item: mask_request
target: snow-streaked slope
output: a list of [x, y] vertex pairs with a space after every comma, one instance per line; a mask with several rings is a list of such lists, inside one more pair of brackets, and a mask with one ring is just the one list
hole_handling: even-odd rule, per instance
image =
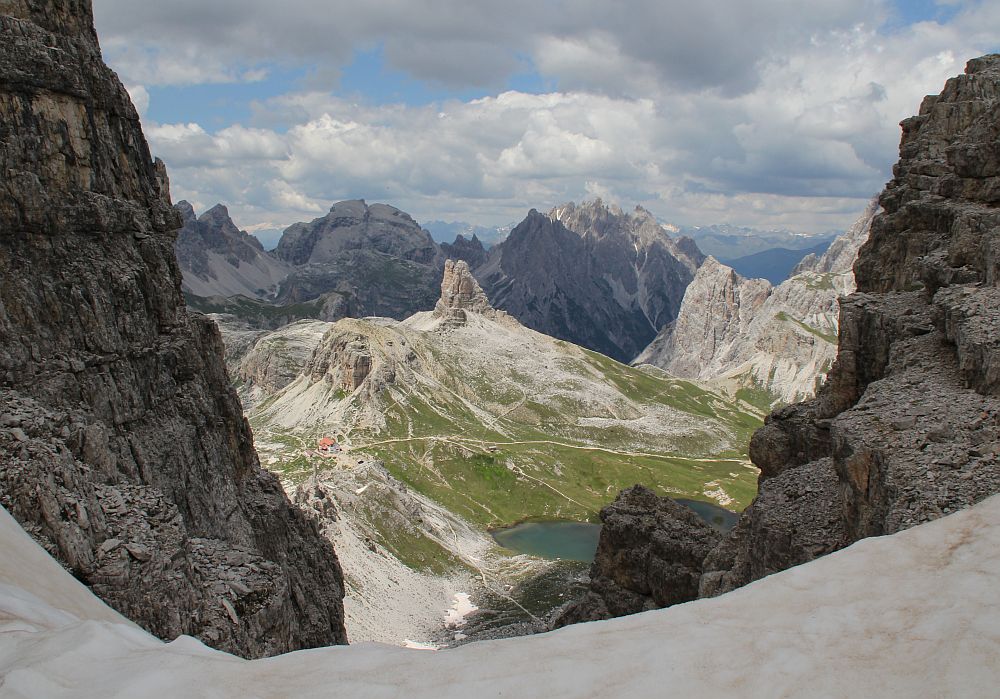
[[296, 652], [270, 659], [245, 661], [207, 648], [187, 637], [165, 645], [103, 608], [84, 587], [48, 560], [5, 512], [0, 513], [0, 537], [5, 555], [0, 573], [0, 695], [7, 697], [158, 697], [171, 696], [264, 697], [535, 697], [782, 696], [850, 697], [993, 696], [1000, 679], [1000, 497], [994, 497], [973, 508], [890, 537], [868, 539], [838, 553], [770, 577], [724, 596], [615, 620], [578, 625], [545, 635], [485, 642], [434, 653], [371, 644]]

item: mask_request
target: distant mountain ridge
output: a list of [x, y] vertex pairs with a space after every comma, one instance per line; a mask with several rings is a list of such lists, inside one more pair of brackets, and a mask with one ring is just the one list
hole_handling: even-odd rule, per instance
[[240, 295], [261, 299], [273, 297], [279, 284], [291, 271], [290, 266], [264, 251], [257, 238], [237, 228], [230, 217], [226, 207], [219, 204], [197, 217], [190, 203], [182, 200], [173, 206], [181, 215], [184, 224], [178, 233], [175, 248], [179, 264], [183, 272], [182, 285], [185, 292], [199, 296], [221, 295], [225, 296]]
[[795, 250], [811, 248], [823, 242], [830, 242], [841, 233], [837, 231], [810, 235], [788, 230], [765, 230], [727, 224], [717, 224], [708, 226], [688, 226], [679, 228], [677, 232], [695, 240], [702, 252], [719, 260], [732, 260], [776, 248]]
[[625, 362], [635, 357], [657, 333], [658, 329], [676, 316], [685, 289], [704, 258], [692, 240], [685, 238], [674, 240], [650, 213], [639, 207], [630, 215], [597, 199], [580, 205], [571, 203], [554, 209], [546, 216], [533, 209], [504, 242], [491, 249], [487, 261], [473, 272], [497, 307], [505, 310], [531, 329], [584, 346]]
[[796, 275], [775, 287], [763, 279], [747, 279], [711, 257], [701, 267], [686, 292], [680, 313], [637, 358], [635, 363], [650, 363], [678, 376], [726, 383], [747, 399], [762, 405], [777, 401], [786, 403], [814, 395], [837, 353], [839, 299], [854, 290], [853, 262], [866, 238], [879, 204], [873, 199], [855, 224], [820, 257], [810, 256], [796, 267]]
[[731, 267], [742, 276], [748, 278], [764, 278], [774, 285], [778, 285], [794, 274], [796, 269], [803, 259], [809, 256], [815, 257], [823, 254], [830, 245], [830, 241], [824, 241], [812, 247], [803, 249], [772, 248], [734, 259], [720, 259], [719, 261]]
[[459, 236], [469, 239], [476, 236], [488, 248], [503, 241], [516, 226], [516, 222], [500, 226], [486, 226], [460, 221], [452, 221], [432, 220], [423, 223], [423, 228], [428, 231], [437, 243], [447, 243]]
[[[346, 317], [384, 316], [399, 320], [434, 306], [445, 259], [465, 260], [496, 305], [529, 327], [602, 353], [623, 362], [631, 362], [655, 340], [662, 329], [677, 318], [687, 289], [705, 258], [695, 241], [660, 223], [641, 206], [628, 213], [597, 199], [577, 205], [571, 202], [543, 214], [534, 210], [502, 241], [488, 250], [477, 234], [457, 235], [453, 243], [438, 243], [410, 215], [390, 205], [354, 200], [335, 203], [325, 216], [287, 227], [274, 251], [266, 253], [258, 241], [236, 227], [221, 204], [198, 217], [186, 201], [177, 205], [185, 223], [176, 245], [189, 304], [202, 311], [233, 314], [257, 328], [272, 329], [297, 319], [337, 320]], [[754, 230], [712, 226], [713, 236], [730, 235], [751, 240]], [[763, 258], [765, 267], [773, 267], [776, 251], [772, 250], [741, 261], [750, 264]], [[789, 267], [808, 252], [788, 250], [783, 265]], [[807, 239], [787, 232], [770, 232], [771, 238]]]

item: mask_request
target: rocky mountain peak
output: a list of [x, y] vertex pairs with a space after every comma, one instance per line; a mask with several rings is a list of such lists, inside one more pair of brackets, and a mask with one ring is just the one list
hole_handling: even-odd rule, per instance
[[187, 200], [181, 200], [174, 204], [174, 207], [181, 216], [182, 220], [185, 224], [198, 218], [192, 205]]
[[231, 218], [229, 212], [228, 207], [221, 203], [217, 204], [204, 212], [200, 218], [204, 220], [216, 222], [229, 226], [236, 227]]
[[262, 298], [272, 293], [289, 272], [288, 267], [265, 252], [259, 240], [239, 229], [232, 220], [226, 206], [218, 204], [198, 217], [189, 202], [183, 201], [174, 206], [184, 222], [178, 234], [174, 248], [183, 274], [183, 289], [194, 296], [233, 295]]
[[473, 275], [469, 266], [464, 260], [449, 260], [445, 264], [444, 273], [441, 286], [441, 296], [435, 307], [434, 316], [444, 318], [452, 324], [465, 324], [467, 312], [478, 313], [495, 319], [499, 314], [491, 305], [486, 295]]
[[675, 318], [684, 293], [703, 257], [694, 245], [679, 246], [649, 214], [625, 215], [620, 208], [597, 199], [580, 205], [571, 202], [555, 208], [546, 216], [532, 209], [505, 241], [492, 248], [486, 262], [475, 271], [495, 306], [510, 313], [528, 327], [603, 353], [625, 363], [634, 359], [665, 325]]
[[487, 251], [478, 237], [473, 233], [470, 240], [463, 235], [458, 233], [453, 243], [441, 243], [440, 247], [445, 256], [450, 259], [466, 261], [469, 265], [473, 269], [483, 264], [486, 260], [488, 256]]
[[363, 200], [351, 200], [335, 203], [325, 216], [306, 223], [296, 223], [285, 230], [274, 252], [277, 257], [293, 265], [326, 264], [342, 259], [345, 253], [360, 250], [371, 251], [427, 265], [439, 265], [441, 261], [440, 251], [429, 234], [425, 231], [406, 213], [389, 205], [377, 203], [369, 205]]
[[461, 309], [481, 313], [493, 310], [488, 299], [470, 270], [469, 265], [463, 260], [454, 260], [448, 259], [445, 264], [441, 290], [441, 297], [435, 309]]

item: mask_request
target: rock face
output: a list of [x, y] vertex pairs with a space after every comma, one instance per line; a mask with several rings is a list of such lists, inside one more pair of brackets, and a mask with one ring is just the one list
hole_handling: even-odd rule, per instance
[[182, 274], [182, 287], [185, 292], [201, 297], [242, 295], [252, 298], [269, 299], [276, 293], [278, 284], [291, 272], [288, 265], [266, 253], [258, 240], [235, 226], [225, 206], [219, 204], [197, 217], [189, 202], [181, 201], [174, 206], [181, 215], [184, 225], [178, 233], [175, 249]]
[[259, 468], [248, 425], [226, 375], [218, 331], [208, 318], [187, 313], [180, 294], [181, 276], [172, 250], [180, 218], [170, 205], [165, 169], [151, 159], [136, 113], [122, 85], [101, 60], [89, 0], [56, 3], [9, 0], [0, 4], [0, 172], [0, 299], [0, 501], [54, 557], [109, 604], [163, 639], [189, 633], [222, 650], [253, 657], [344, 641], [341, 570], [331, 547], [289, 502], [275, 477]]
[[711, 257], [702, 265], [688, 287], [677, 319], [666, 327], [634, 362], [652, 364], [678, 376], [718, 382], [734, 387], [764, 393], [765, 399], [786, 403], [813, 396], [835, 358], [839, 308], [838, 300], [854, 289], [852, 266], [857, 250], [866, 238], [879, 204], [874, 200], [848, 232], [839, 237], [822, 257], [809, 256], [796, 267], [796, 275], [774, 288], [764, 279], [745, 279]]
[[324, 315], [323, 320], [335, 320], [341, 317], [383, 316], [402, 319], [416, 312], [431, 309], [436, 301], [439, 277], [444, 260], [436, 243], [408, 214], [385, 204], [368, 204], [360, 200], [339, 202], [325, 216], [308, 223], [298, 223], [286, 229], [273, 254], [295, 268], [282, 285], [276, 301], [280, 304], [299, 304], [326, 295], [328, 307], [334, 295], [342, 301], [337, 310], [344, 312], [340, 316]]
[[[837, 550], [866, 537], [891, 534], [968, 507], [1000, 491], [1000, 281], [1000, 152], [995, 148], [1000, 130], [1000, 54], [969, 61], [965, 75], [949, 80], [940, 96], [926, 97], [919, 115], [903, 122], [903, 137], [894, 177], [878, 200], [884, 211], [875, 216], [854, 268], [859, 291], [840, 301], [839, 348], [832, 371], [814, 399], [774, 411], [750, 441], [750, 457], [760, 469], [759, 493], [733, 530], [701, 561], [700, 597], [714, 596]], [[599, 590], [605, 578], [628, 574], [631, 557], [645, 550], [644, 540], [653, 536], [644, 520], [606, 535], [622, 542], [610, 570], [596, 570], [592, 590]], [[829, 252], [843, 259], [850, 255], [850, 241]], [[832, 269], [814, 260], [813, 269]]]
[[580, 206], [572, 204], [556, 208], [547, 217], [533, 210], [508, 238], [491, 250], [487, 262], [474, 271], [496, 308], [503, 309], [530, 328], [603, 353], [622, 361], [630, 361], [653, 339], [660, 328], [676, 316], [685, 289], [704, 258], [690, 239], [673, 240], [649, 213], [639, 208], [628, 216], [616, 207], [606, 207], [599, 199]]
[[719, 543], [720, 535], [689, 509], [668, 498], [661, 498], [643, 486], [635, 486], [621, 492], [614, 502], [601, 510], [602, 529], [598, 547], [592, 567], [590, 589], [583, 598], [565, 608], [554, 622], [554, 627], [632, 614], [697, 599], [703, 559]]
[[751, 441], [751, 457], [762, 470], [759, 496], [743, 516], [732, 537], [709, 556], [701, 593], [710, 596], [870, 536], [890, 534], [966, 507], [1000, 490], [1000, 385], [996, 369], [1000, 348], [1000, 246], [997, 233], [1000, 229], [1000, 156], [995, 149], [1000, 127], [1000, 55], [970, 60], [965, 75], [949, 80], [940, 96], [926, 97], [918, 116], [904, 121], [899, 164], [879, 200], [885, 212], [876, 217], [855, 266], [859, 291], [842, 301], [838, 358], [825, 385], [814, 400], [774, 412]]
[[477, 313], [493, 320], [509, 319], [506, 313], [494, 309], [464, 260], [454, 261], [450, 259], [446, 261], [441, 287], [441, 295], [434, 309], [434, 316], [443, 319], [448, 326], [460, 326], [466, 324], [467, 312]]
[[450, 259], [446, 262], [441, 287], [441, 295], [435, 307], [435, 313], [442, 313], [451, 310], [466, 310], [487, 315], [494, 310], [482, 289], [472, 274], [467, 263], [463, 260], [454, 261]]
[[389, 205], [376, 203], [370, 206], [363, 200], [341, 201], [333, 206], [328, 214], [309, 223], [297, 223], [285, 230], [275, 251], [275, 255], [293, 265], [320, 264], [336, 261], [342, 253], [352, 250], [372, 250], [395, 257], [429, 265], [439, 261], [440, 253], [432, 238], [406, 213]]
[[474, 269], [484, 263], [488, 256], [487, 252], [482, 243], [474, 232], [471, 239], [466, 239], [462, 234], [457, 235], [453, 243], [441, 243], [440, 247], [444, 256], [450, 259], [463, 260], [468, 263], [470, 267]]
[[296, 377], [304, 364], [309, 360], [316, 345], [329, 328], [331, 323], [321, 321], [303, 320], [292, 323], [270, 333], [249, 333], [242, 327], [224, 318], [217, 318], [226, 343], [227, 361], [231, 374], [241, 385], [241, 392], [247, 408], [258, 400], [274, 393], [291, 383]]

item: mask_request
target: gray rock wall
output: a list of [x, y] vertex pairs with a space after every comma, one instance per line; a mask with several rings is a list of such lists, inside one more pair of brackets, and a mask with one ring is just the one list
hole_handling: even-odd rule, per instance
[[220, 649], [252, 657], [344, 641], [341, 570], [331, 547], [287, 500], [274, 476], [260, 469], [240, 404], [226, 376], [219, 333], [209, 319], [186, 312], [180, 293], [180, 273], [172, 250], [180, 219], [170, 205], [165, 169], [151, 158], [137, 116], [122, 85], [101, 60], [89, 1], [71, 2], [0, 2], [0, 309], [0, 502], [67, 568], [119, 611], [165, 639], [189, 633]]

